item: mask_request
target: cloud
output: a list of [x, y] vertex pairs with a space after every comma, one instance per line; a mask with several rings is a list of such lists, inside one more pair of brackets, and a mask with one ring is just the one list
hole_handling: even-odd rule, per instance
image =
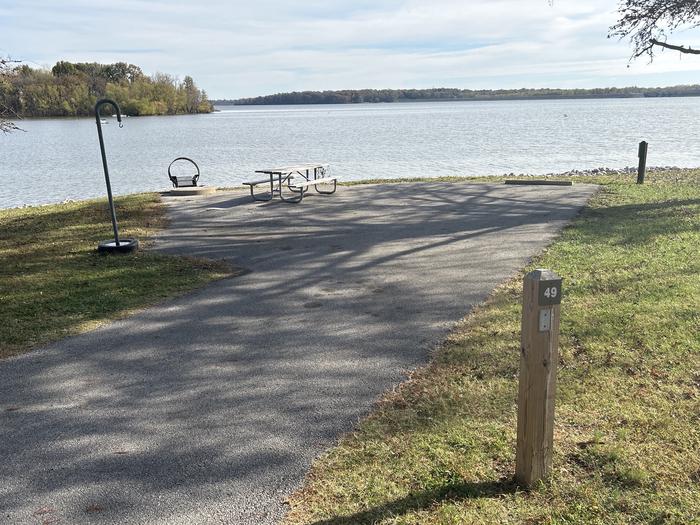
[[[652, 65], [642, 60], [628, 66], [629, 44], [607, 39], [607, 29], [615, 20], [614, 6], [609, 0], [573, 1], [533, 1], [495, 0], [477, 3], [454, 0], [321, 1], [259, 0], [255, 2], [122, 0], [118, 2], [99, 0], [63, 0], [59, 6], [48, 0], [5, 1], [0, 8], [1, 54], [50, 66], [57, 60], [112, 61], [125, 60], [139, 65], [147, 72], [163, 71], [182, 77], [188, 73], [214, 97], [238, 97], [293, 90], [374, 87], [422, 87], [441, 86], [483, 88], [542, 86], [570, 87], [621, 84], [663, 84], [665, 74], [675, 82], [694, 82], [700, 66], [697, 56], [679, 60], [676, 53], [661, 53]], [[686, 44], [699, 44], [698, 31], [684, 34]]]

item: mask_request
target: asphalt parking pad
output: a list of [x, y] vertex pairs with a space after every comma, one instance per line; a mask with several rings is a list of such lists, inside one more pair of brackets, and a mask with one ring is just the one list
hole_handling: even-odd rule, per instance
[[405, 377], [405, 371], [427, 361], [430, 351], [460, 318], [550, 242], [595, 191], [595, 186], [550, 187], [477, 184], [414, 183], [342, 187], [332, 196], [307, 196], [300, 204], [254, 203], [243, 193], [217, 193], [211, 196], [171, 198], [171, 227], [158, 238], [157, 249], [174, 253], [226, 259], [250, 271], [88, 333], [0, 363], [0, 522], [33, 523], [46, 519], [69, 523], [275, 523], [284, 513], [283, 499], [299, 485], [313, 458], [355, 425], [381, 393]]

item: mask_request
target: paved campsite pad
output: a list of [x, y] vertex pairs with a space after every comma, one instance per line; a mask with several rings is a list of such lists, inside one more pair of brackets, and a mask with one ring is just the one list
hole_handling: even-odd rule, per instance
[[381, 393], [403, 378], [405, 370], [427, 361], [429, 352], [461, 316], [547, 244], [595, 191], [595, 186], [528, 187], [482, 184], [415, 183], [341, 188], [331, 197], [310, 196], [300, 204], [254, 203], [239, 193], [220, 193], [213, 196], [172, 199], [172, 227], [158, 240], [160, 250], [226, 259], [252, 270], [246, 275], [213, 284], [204, 289], [91, 332], [0, 363], [0, 523], [38, 523], [274, 523], [284, 514], [284, 499], [300, 482], [314, 457], [352, 427]]

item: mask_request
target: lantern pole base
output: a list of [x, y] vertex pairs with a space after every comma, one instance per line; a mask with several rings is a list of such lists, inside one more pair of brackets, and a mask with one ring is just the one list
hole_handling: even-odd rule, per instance
[[139, 248], [139, 243], [137, 239], [125, 239], [120, 239], [118, 246], [114, 239], [101, 241], [98, 244], [97, 251], [102, 254], [113, 253], [130, 253], [135, 251]]

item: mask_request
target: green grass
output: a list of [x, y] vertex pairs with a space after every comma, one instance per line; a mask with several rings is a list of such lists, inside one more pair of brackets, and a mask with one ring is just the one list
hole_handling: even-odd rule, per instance
[[577, 220], [529, 268], [550, 267], [565, 277], [561, 327], [560, 364], [556, 406], [554, 465], [551, 477], [528, 492], [513, 484], [521, 290], [520, 278], [503, 285], [482, 305], [473, 310], [435, 352], [430, 364], [414, 372], [409, 380], [385, 396], [358, 428], [316, 462], [303, 487], [291, 499], [287, 523], [346, 524], [409, 524], [536, 523], [565, 524], [700, 523], [700, 172], [653, 173], [643, 187], [631, 183], [634, 178], [581, 177], [582, 181], [603, 183], [603, 188]]
[[[113, 236], [106, 200], [100, 200], [20, 209], [0, 210], [0, 322], [0, 358], [24, 352], [45, 343], [92, 328], [105, 321], [126, 315], [134, 310], [193, 289], [211, 280], [230, 275], [231, 271], [224, 263], [170, 256], [144, 251], [129, 255], [105, 256], [96, 254], [96, 242]], [[165, 213], [158, 194], [142, 194], [115, 199], [122, 237], [135, 236], [142, 242], [165, 225]]]

